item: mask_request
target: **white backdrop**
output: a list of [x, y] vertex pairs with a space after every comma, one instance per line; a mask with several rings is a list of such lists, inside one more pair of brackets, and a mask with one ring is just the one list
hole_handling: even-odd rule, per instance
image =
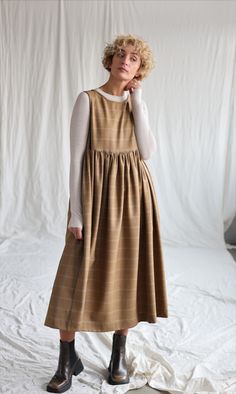
[[106, 81], [108, 74], [101, 64], [103, 47], [118, 34], [133, 33], [148, 41], [154, 53], [157, 65], [148, 78], [142, 82], [144, 99], [148, 105], [150, 122], [158, 143], [158, 149], [153, 158], [147, 161], [154, 180], [159, 204], [161, 229], [167, 277], [169, 312], [169, 319], [159, 319], [156, 324], [140, 323], [129, 331], [127, 343], [127, 355], [132, 375], [130, 384], [116, 387], [106, 384], [106, 373], [111, 349], [112, 333], [77, 333], [77, 347], [86, 368], [75, 380], [71, 392], [87, 393], [123, 393], [148, 383], [153, 387], [175, 393], [215, 392], [220, 393], [236, 393], [235, 323], [236, 319], [235, 264], [225, 245], [224, 232], [229, 226], [236, 212], [236, 111], [235, 107], [236, 23], [236, 1], [230, 1], [42, 1], [4, 1], [0, 3], [1, 71], [1, 178], [0, 255], [1, 307], [0, 311], [1, 389], [3, 393], [37, 393], [45, 391], [45, 387], [56, 367], [58, 352], [58, 332], [43, 326], [51, 289], [64, 243], [69, 193], [69, 126], [73, 105], [79, 92], [98, 87]]

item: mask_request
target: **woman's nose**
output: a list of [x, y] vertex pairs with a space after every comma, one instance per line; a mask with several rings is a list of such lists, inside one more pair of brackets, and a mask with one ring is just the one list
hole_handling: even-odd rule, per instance
[[124, 64], [128, 64], [129, 62], [129, 56], [127, 55], [128, 56], [124, 56], [122, 60], [122, 61]]

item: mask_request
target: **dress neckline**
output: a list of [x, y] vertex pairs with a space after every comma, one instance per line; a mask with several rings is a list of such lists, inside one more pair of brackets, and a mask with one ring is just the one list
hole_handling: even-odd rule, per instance
[[129, 90], [123, 92], [125, 93], [121, 96], [112, 95], [103, 91], [102, 89], [98, 88], [94, 89], [93, 90], [97, 92], [110, 101], [116, 102], [120, 102], [122, 103], [126, 101], [127, 100], [129, 95]]

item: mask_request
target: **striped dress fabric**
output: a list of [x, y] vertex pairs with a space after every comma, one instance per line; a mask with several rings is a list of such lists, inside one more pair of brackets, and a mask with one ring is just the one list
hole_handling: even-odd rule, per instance
[[[159, 228], [159, 209], [151, 176], [145, 163], [141, 158], [136, 141], [130, 94], [125, 101], [119, 102], [109, 100], [96, 90], [89, 90], [90, 110], [90, 122], [87, 143], [83, 158], [81, 184], [83, 219], [83, 240], [78, 240], [66, 227], [65, 244], [59, 263], [44, 324], [49, 327], [72, 331], [91, 331], [104, 332], [133, 327], [140, 321], [156, 323], [158, 317], [168, 317], [166, 284], [162, 249]], [[67, 218], [67, 227], [70, 219], [70, 200]]]

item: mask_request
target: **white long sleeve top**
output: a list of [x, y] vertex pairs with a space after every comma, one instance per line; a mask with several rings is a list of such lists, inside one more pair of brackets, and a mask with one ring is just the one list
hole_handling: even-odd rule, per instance
[[[83, 228], [83, 219], [81, 195], [81, 187], [82, 165], [89, 129], [90, 107], [89, 97], [87, 93], [82, 91], [77, 98], [73, 108], [70, 127], [70, 173], [69, 180], [70, 202], [70, 208], [71, 216], [67, 227], [78, 227]], [[120, 102], [126, 100], [129, 94], [131, 97], [132, 109], [134, 120], [134, 129], [139, 152], [142, 160], [148, 159], [156, 151], [157, 147], [155, 138], [150, 128], [149, 121], [148, 112], [146, 104], [142, 99], [142, 89], [140, 86], [131, 93], [127, 89], [122, 96], [117, 96], [109, 94], [99, 88], [95, 89], [106, 98], [112, 101], [118, 101]]]

